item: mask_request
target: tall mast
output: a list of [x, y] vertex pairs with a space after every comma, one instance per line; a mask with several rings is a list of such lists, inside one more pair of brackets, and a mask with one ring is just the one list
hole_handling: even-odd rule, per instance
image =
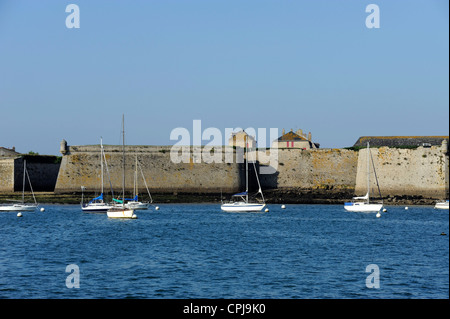
[[369, 203], [370, 191], [370, 149], [369, 142], [367, 142], [367, 203]]
[[246, 170], [246, 201], [248, 204], [248, 138], [247, 133], [244, 137], [245, 145], [245, 152]]
[[135, 157], [136, 162], [135, 166], [134, 183], [134, 196], [135, 198], [138, 193], [138, 178], [137, 169], [138, 163], [137, 154]]
[[124, 115], [123, 113], [122, 120], [122, 138], [123, 146], [122, 144], [123, 160], [123, 182], [122, 192], [123, 190], [122, 197], [122, 207], [126, 206], [125, 205], [125, 139], [124, 120]]
[[101, 139], [101, 154], [100, 158], [101, 170], [101, 194], [103, 195], [104, 190], [104, 186], [103, 183], [104, 185], [103, 165], [103, 153], [102, 136]]
[[24, 164], [23, 179], [23, 185], [22, 200], [22, 204], [24, 204], [24, 200], [25, 184], [25, 180], [26, 176], [25, 178], [26, 172], [26, 161], [24, 158]]

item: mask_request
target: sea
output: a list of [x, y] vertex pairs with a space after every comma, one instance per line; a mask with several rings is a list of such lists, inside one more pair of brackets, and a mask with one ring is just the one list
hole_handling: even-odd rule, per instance
[[220, 204], [162, 204], [145, 211], [137, 211], [137, 219], [124, 220], [110, 219], [105, 214], [83, 213], [78, 205], [41, 205], [46, 211], [26, 212], [19, 218], [16, 213], [0, 213], [0, 299], [292, 299], [449, 299], [449, 210], [438, 210], [425, 206], [388, 206], [378, 219], [375, 213], [353, 213], [345, 211], [342, 205], [286, 205], [285, 210], [279, 205], [268, 205], [269, 213], [228, 213], [220, 211]]

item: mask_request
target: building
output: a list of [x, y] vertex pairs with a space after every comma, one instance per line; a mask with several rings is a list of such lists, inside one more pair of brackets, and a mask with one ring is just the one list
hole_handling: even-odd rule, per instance
[[312, 149], [316, 149], [320, 147], [320, 144], [312, 142], [311, 135], [311, 131], [306, 136], [301, 129], [298, 130], [294, 133], [292, 129], [287, 134], [283, 128], [282, 134], [279, 138], [272, 143], [272, 147], [283, 148], [303, 149], [305, 150]]
[[21, 154], [15, 151], [15, 147], [13, 147], [10, 149], [2, 147], [0, 147], [0, 157], [14, 157], [19, 155]]
[[256, 148], [256, 142], [255, 137], [249, 135], [243, 130], [241, 131], [236, 133], [232, 133], [228, 143], [229, 146], [240, 147], [245, 148], [245, 140], [247, 139], [248, 144], [248, 148], [253, 149], [251, 148]]

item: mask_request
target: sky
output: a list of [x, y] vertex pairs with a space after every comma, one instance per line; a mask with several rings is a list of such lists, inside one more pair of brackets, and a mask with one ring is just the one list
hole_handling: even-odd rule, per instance
[[[171, 131], [181, 127], [193, 133], [193, 120], [201, 120], [202, 130], [212, 127], [224, 132], [226, 128], [266, 128], [269, 141], [269, 128], [277, 128], [278, 132], [301, 129], [323, 148], [338, 148], [352, 146], [360, 136], [390, 136], [449, 135], [449, 2], [445, 0], [341, 0], [151, 0], [145, 1], [105, 0], [0, 0], [0, 145], [24, 153], [31, 151], [49, 155], [59, 155], [60, 140], [65, 139], [69, 145], [98, 145], [102, 136], [104, 144], [120, 144], [122, 113], [125, 117], [126, 143], [132, 145], [173, 145], [178, 141], [170, 139]], [[67, 28], [66, 19], [72, 12], [65, 12], [68, 4], [75, 4], [79, 7], [80, 28]], [[379, 7], [379, 28], [367, 28], [366, 18], [373, 13], [365, 11], [370, 3]], [[227, 144], [228, 137], [223, 136], [223, 143]]]

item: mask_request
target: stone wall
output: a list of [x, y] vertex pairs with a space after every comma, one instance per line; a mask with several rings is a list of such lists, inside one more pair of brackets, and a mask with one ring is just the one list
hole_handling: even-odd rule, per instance
[[291, 189], [302, 189], [315, 190], [322, 193], [326, 196], [326, 191], [342, 192], [354, 191], [358, 158], [358, 153], [352, 150], [338, 149], [320, 149], [310, 150], [288, 149], [278, 149], [278, 165], [277, 172], [272, 175], [261, 175], [261, 181], [264, 188]]
[[[34, 192], [35, 191], [54, 191], [57, 176], [58, 176], [60, 164], [55, 162], [56, 156], [33, 156], [25, 155], [20, 157], [0, 159], [0, 192], [13, 192], [22, 191], [23, 187], [23, 162], [25, 158], [27, 161], [27, 169]], [[29, 184], [26, 180], [25, 187], [26, 192], [30, 190]]]
[[[370, 149], [382, 194], [384, 196], [422, 196], [425, 198], [448, 198], [448, 183], [449, 175], [447, 145], [445, 142], [442, 146], [422, 147], [415, 149], [403, 149], [383, 147]], [[358, 195], [365, 195], [367, 191], [367, 150], [362, 148], [359, 152], [358, 167], [355, 186], [355, 193]], [[370, 167], [370, 183], [371, 193], [378, 193], [377, 187], [372, 165]]]
[[[366, 191], [366, 148], [359, 151], [343, 149], [319, 149], [311, 150], [289, 149], [278, 149], [278, 160], [271, 165], [276, 168], [275, 174], [261, 174], [260, 179], [263, 190], [290, 191], [301, 196], [310, 196], [317, 198], [349, 199], [353, 195], [364, 195]], [[126, 146], [126, 188], [129, 193], [133, 190], [136, 155], [141, 165], [151, 193], [231, 193], [243, 190], [245, 186], [245, 165], [241, 159], [238, 164], [234, 158], [241, 156], [241, 152], [229, 147], [218, 148], [223, 163], [208, 164], [200, 160], [202, 149], [193, 147], [187, 163], [173, 163], [170, 158], [171, 146]], [[383, 196], [421, 196], [425, 198], [448, 198], [449, 173], [447, 143], [441, 146], [419, 147], [415, 149], [381, 148], [371, 148], [380, 185]], [[90, 146], [66, 146], [64, 152], [55, 189], [56, 193], [77, 193], [81, 191], [81, 186], [85, 186], [89, 192], [100, 192], [100, 145]], [[122, 150], [120, 146], [106, 146], [104, 148], [112, 185], [115, 192], [122, 189]], [[253, 165], [249, 165], [250, 187], [255, 189], [255, 176], [253, 172]], [[105, 169], [104, 187], [106, 193], [111, 191]], [[226, 152], [231, 152], [234, 159], [231, 163], [225, 163]], [[140, 176], [138, 181], [140, 192], [145, 191], [145, 186]], [[371, 188], [375, 187], [375, 180], [372, 176]], [[268, 163], [256, 163], [262, 167]], [[3, 170], [7, 170], [7, 165], [3, 165]]]
[[[170, 157], [171, 146], [125, 146], [125, 160], [126, 192], [132, 192], [134, 185], [134, 176], [137, 158], [150, 191], [154, 193], [176, 193], [180, 192], [195, 193], [230, 193], [240, 191], [242, 184], [241, 180], [244, 175], [242, 164], [234, 163], [216, 163], [208, 164], [197, 160], [201, 154], [202, 149], [192, 148], [188, 163], [174, 163]], [[85, 186], [87, 191], [100, 191], [101, 184], [100, 153], [100, 146], [95, 145], [91, 146], [68, 146], [62, 160], [55, 191], [56, 193], [81, 192], [81, 186]], [[122, 146], [116, 146], [104, 145], [104, 152], [112, 186], [114, 192], [121, 191], [122, 187]], [[138, 184], [140, 192], [147, 191], [139, 168], [138, 170]], [[104, 179], [105, 192], [110, 192], [109, 180], [105, 166]], [[231, 150], [235, 157], [233, 149], [224, 147], [218, 151], [224, 162], [225, 156], [225, 149]]]
[[0, 192], [13, 192], [14, 190], [14, 158], [0, 158]]

